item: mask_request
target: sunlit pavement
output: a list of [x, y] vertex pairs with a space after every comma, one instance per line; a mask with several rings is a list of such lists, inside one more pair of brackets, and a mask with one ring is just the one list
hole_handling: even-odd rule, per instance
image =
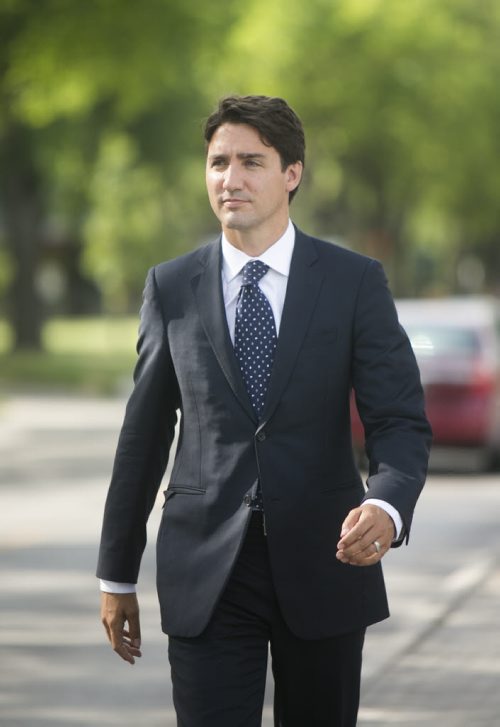
[[500, 570], [497, 565], [482, 578], [444, 613], [442, 619], [433, 623], [411, 647], [371, 681], [365, 690], [359, 724], [368, 727], [395, 725], [414, 727], [424, 725], [442, 725], [448, 727], [497, 727], [500, 723], [500, 621], [499, 617], [500, 591]]
[[[0, 724], [5, 727], [83, 727], [112, 725], [157, 727], [175, 725], [166, 655], [166, 639], [161, 634], [154, 586], [153, 539], [160, 515], [156, 507], [150, 521], [150, 544], [145, 555], [140, 586], [144, 656], [133, 668], [119, 660], [106, 645], [98, 614], [98, 594], [94, 572], [102, 509], [124, 402], [60, 396], [17, 396], [4, 401], [0, 409]], [[497, 474], [478, 477], [431, 477], [417, 510], [410, 546], [388, 554], [385, 567], [393, 618], [369, 630], [365, 651], [364, 684], [359, 724], [365, 727], [388, 725], [497, 726], [500, 722], [500, 571], [497, 564], [500, 553], [500, 479]], [[272, 725], [272, 689], [268, 689], [263, 725]]]

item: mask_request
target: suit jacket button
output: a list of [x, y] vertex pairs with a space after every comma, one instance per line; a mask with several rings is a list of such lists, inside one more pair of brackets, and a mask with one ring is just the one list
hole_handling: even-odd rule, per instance
[[252, 496], [248, 494], [244, 497], [243, 501], [246, 506], [250, 507], [252, 502]]
[[256, 437], [259, 442], [263, 442], [266, 438], [266, 434], [264, 430], [260, 431], [256, 434]]

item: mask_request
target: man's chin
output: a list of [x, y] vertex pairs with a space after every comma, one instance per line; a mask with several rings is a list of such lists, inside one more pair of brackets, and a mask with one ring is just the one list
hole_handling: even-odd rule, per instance
[[252, 221], [242, 215], [235, 213], [230, 213], [223, 216], [221, 221], [224, 227], [231, 229], [242, 230], [249, 229], [252, 225]]

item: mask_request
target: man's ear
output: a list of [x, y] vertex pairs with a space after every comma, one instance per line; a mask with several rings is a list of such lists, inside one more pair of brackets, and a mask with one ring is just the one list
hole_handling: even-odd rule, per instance
[[302, 175], [303, 170], [303, 166], [302, 162], [298, 161], [288, 166], [286, 170], [286, 187], [288, 192], [290, 192], [297, 188], [300, 183]]

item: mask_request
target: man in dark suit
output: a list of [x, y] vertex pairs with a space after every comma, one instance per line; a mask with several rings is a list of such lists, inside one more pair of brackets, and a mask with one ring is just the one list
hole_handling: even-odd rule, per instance
[[[163, 629], [168, 635], [175, 707], [181, 727], [255, 727], [261, 723], [268, 648], [270, 643], [275, 684], [275, 724], [284, 727], [350, 727], [356, 724], [363, 640], [366, 626], [389, 616], [380, 562], [386, 551], [408, 539], [414, 507], [425, 479], [430, 439], [417, 367], [407, 338], [399, 323], [380, 263], [302, 233], [289, 221], [289, 204], [301, 181], [304, 159], [304, 133], [297, 116], [282, 99], [255, 96], [224, 98], [206, 123], [206, 182], [211, 205], [222, 226], [221, 238], [201, 249], [153, 268], [146, 279], [133, 392], [127, 406], [105, 511], [98, 571], [102, 586], [102, 619], [114, 650], [131, 664], [141, 654], [138, 609], [134, 588], [146, 539], [146, 523], [164, 473], [179, 411], [179, 438], [157, 541], [157, 580]], [[352, 455], [349, 408], [352, 387], [364, 426], [370, 467], [366, 494]]]

